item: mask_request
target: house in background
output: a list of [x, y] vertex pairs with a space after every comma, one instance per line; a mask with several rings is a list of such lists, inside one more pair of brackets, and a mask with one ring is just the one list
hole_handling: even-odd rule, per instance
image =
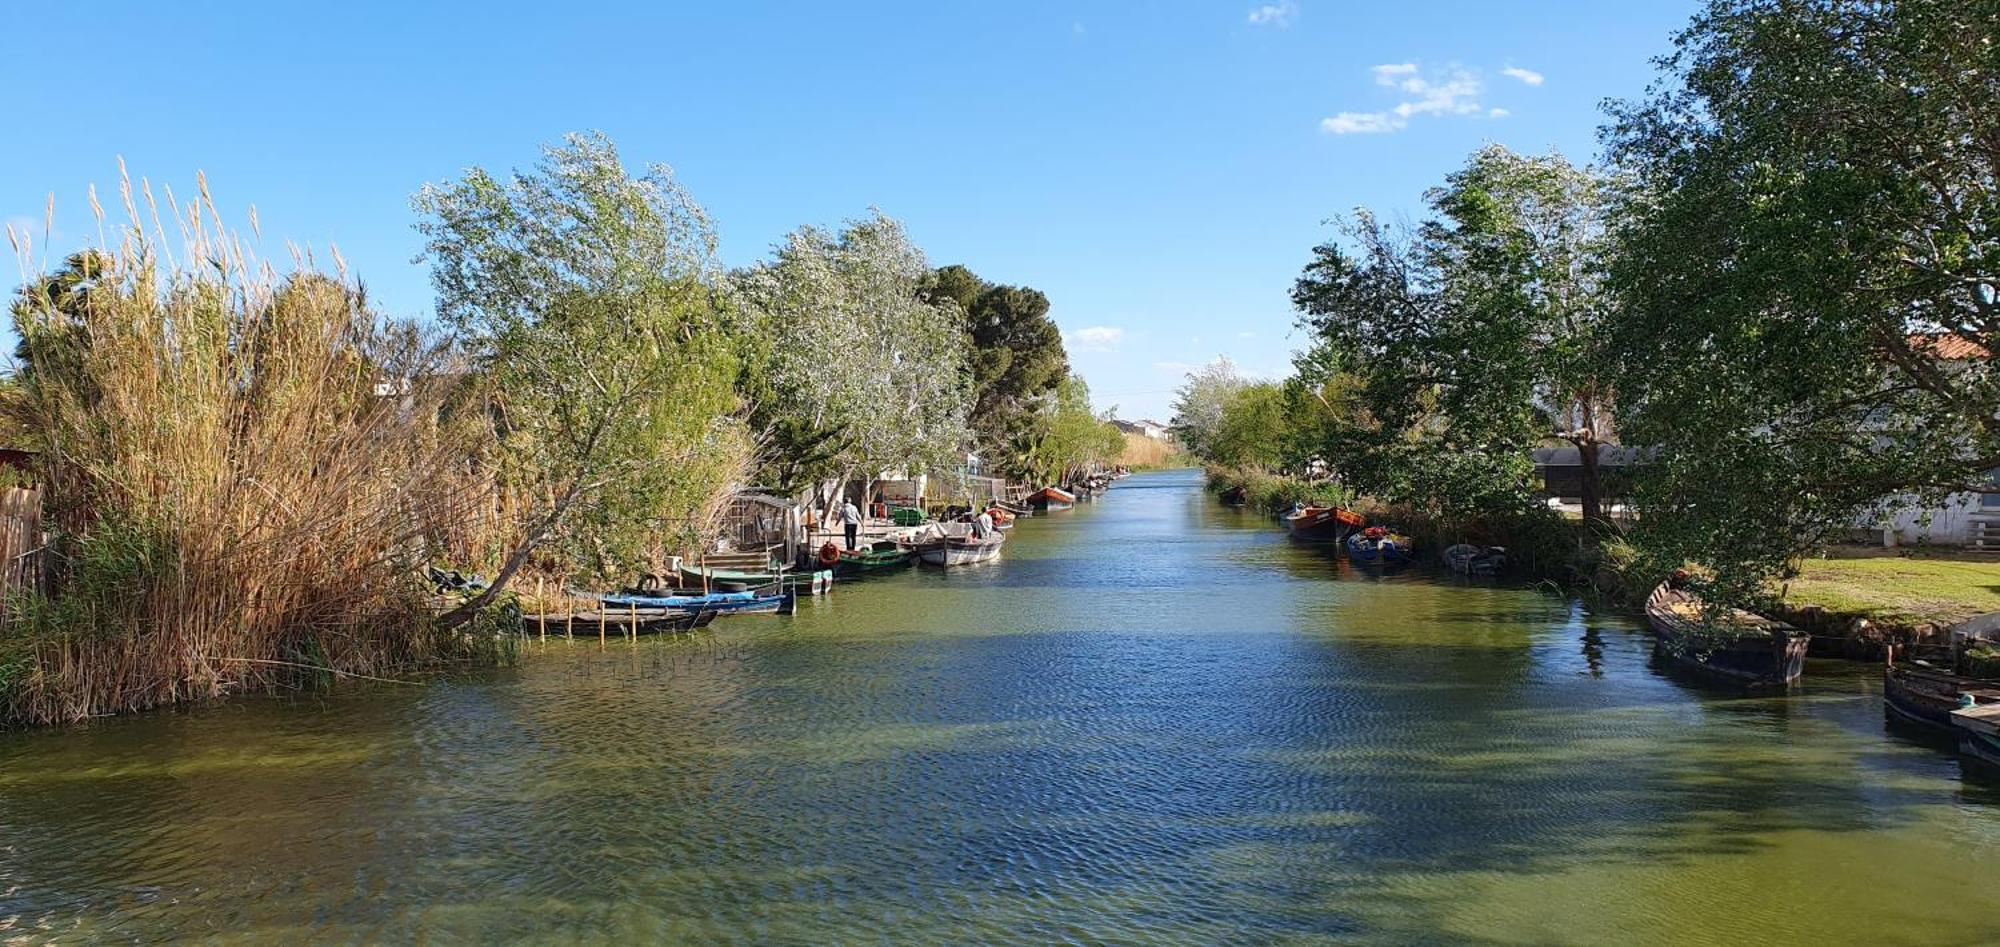
[[[1919, 504], [1913, 497], [1890, 498], [1880, 511], [1855, 525], [1866, 541], [1879, 541], [1885, 547], [1921, 544], [1957, 546], [2000, 552], [2000, 469], [1988, 475], [1996, 492], [1965, 492], [1952, 494], [1936, 505]], [[1990, 359], [1989, 350], [1976, 342], [1952, 333], [1914, 333], [1906, 337], [1911, 349], [1935, 360], [1948, 372]]]
[[[1534, 448], [1532, 453], [1539, 496], [1552, 508], [1567, 514], [1581, 515], [1582, 487], [1582, 454], [1576, 446]], [[1616, 517], [1627, 516], [1633, 469], [1651, 461], [1652, 450], [1601, 443], [1596, 449], [1602, 505], [1606, 515]]]
[[1149, 419], [1143, 419], [1138, 421], [1113, 420], [1111, 423], [1123, 433], [1137, 435], [1159, 440], [1164, 440], [1170, 438], [1170, 433], [1166, 425]]

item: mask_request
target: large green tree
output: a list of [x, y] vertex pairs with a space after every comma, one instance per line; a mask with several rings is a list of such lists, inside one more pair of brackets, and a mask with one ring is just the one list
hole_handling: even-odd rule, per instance
[[791, 233], [769, 261], [738, 273], [734, 282], [749, 316], [748, 332], [767, 340], [764, 390], [767, 401], [759, 410], [774, 428], [787, 425], [791, 439], [836, 447], [824, 466], [842, 478], [872, 479], [887, 470], [920, 471], [957, 468], [969, 439], [966, 422], [971, 396], [963, 313], [954, 301], [927, 293], [932, 273], [922, 253], [898, 222], [877, 212], [833, 232], [808, 226]]
[[[1490, 145], [1427, 195], [1434, 215], [1412, 231], [1394, 230], [1363, 211], [1347, 224], [1348, 245], [1324, 243], [1295, 286], [1293, 299], [1317, 347], [1305, 360], [1340, 368], [1321, 372], [1316, 387], [1338, 380], [1365, 422], [1333, 426], [1324, 455], [1359, 489], [1449, 515], [1520, 511], [1533, 491], [1531, 449], [1552, 438], [1575, 444], [1590, 463], [1609, 434], [1610, 387], [1603, 368], [1602, 341], [1614, 311], [1601, 279], [1607, 208], [1601, 178], [1554, 155], [1531, 158]], [[1586, 467], [1585, 517], [1595, 520], [1601, 513], [1593, 466]], [[1331, 409], [1325, 389], [1316, 398]]]
[[969, 422], [980, 451], [1002, 472], [1021, 472], [1027, 453], [1044, 432], [1039, 427], [1048, 414], [1042, 409], [1068, 374], [1068, 362], [1060, 330], [1049, 317], [1050, 302], [1044, 294], [1031, 288], [987, 283], [961, 264], [939, 268], [933, 276], [931, 295], [955, 301], [963, 312], [971, 348], [969, 359], [973, 389]]
[[1635, 178], [1612, 275], [1627, 311], [1619, 326], [1621, 412], [1631, 441], [1659, 445], [1659, 464], [1643, 488], [1645, 545], [1662, 567], [1688, 558], [1715, 566], [1714, 597], [1750, 601], [1805, 547], [1885, 506], [1983, 486], [2000, 460], [2000, 384], [1988, 356], [2000, 339], [2000, 136], [1993, 115], [2000, 98], [2000, 6], [1984, 0], [1712, 0], [1662, 61], [1665, 78], [1647, 100], [1615, 108], [1611, 154]]

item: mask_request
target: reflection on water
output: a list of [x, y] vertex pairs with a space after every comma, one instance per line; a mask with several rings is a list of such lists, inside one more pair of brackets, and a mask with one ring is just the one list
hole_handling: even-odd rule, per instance
[[1787, 697], [1728, 697], [1649, 670], [1647, 642], [1627, 620], [1537, 592], [1406, 572], [1357, 573], [1326, 550], [1292, 545], [1266, 521], [1214, 505], [1182, 471], [1128, 479], [1096, 504], [1019, 525], [1000, 563], [951, 573], [915, 572], [849, 584], [790, 619], [745, 616], [692, 636], [629, 643], [531, 642], [519, 668], [421, 687], [373, 686], [289, 701], [256, 701], [0, 739], [0, 935], [43, 939], [616, 940], [985, 942], [1472, 941], [1507, 943], [1974, 942], [2000, 938], [2000, 792], [1963, 779], [1951, 753], [1884, 733], [1877, 680], [1866, 667], [1814, 663], [1807, 686]]

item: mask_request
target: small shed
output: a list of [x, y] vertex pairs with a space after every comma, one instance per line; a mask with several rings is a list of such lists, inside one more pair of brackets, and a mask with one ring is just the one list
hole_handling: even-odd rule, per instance
[[718, 537], [725, 552], [767, 552], [775, 562], [791, 563], [798, 558], [803, 532], [800, 509], [793, 500], [759, 492], [740, 492], [727, 501], [718, 520]]

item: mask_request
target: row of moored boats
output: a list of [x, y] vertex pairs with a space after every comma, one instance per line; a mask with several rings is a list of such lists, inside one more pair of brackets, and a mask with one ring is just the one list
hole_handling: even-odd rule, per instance
[[[572, 592], [567, 600], [592, 603], [587, 609], [523, 616], [528, 634], [562, 634], [631, 635], [689, 630], [706, 626], [721, 617], [750, 614], [792, 614], [800, 593], [819, 594], [829, 590], [835, 580], [884, 574], [921, 564], [948, 570], [998, 560], [1009, 532], [1020, 518], [1031, 514], [1064, 511], [1092, 498], [1128, 474], [1121, 468], [1063, 485], [1045, 487], [1009, 501], [997, 501], [981, 509], [958, 509], [940, 518], [904, 523], [852, 550], [831, 540], [801, 556], [801, 563], [778, 562], [768, 553], [717, 553], [690, 560], [676, 560], [669, 580], [648, 574], [632, 586], [605, 592]], [[431, 578], [441, 591], [476, 587], [477, 580], [437, 571]]]

